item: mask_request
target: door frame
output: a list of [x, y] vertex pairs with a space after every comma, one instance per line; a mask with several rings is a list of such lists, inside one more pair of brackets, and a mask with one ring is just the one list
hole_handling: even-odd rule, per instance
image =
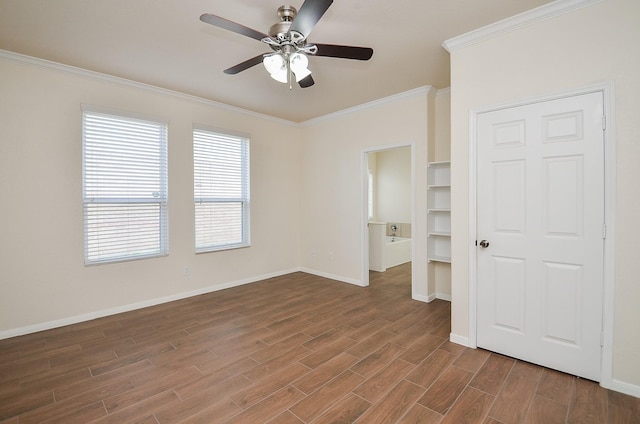
[[605, 117], [603, 158], [604, 162], [604, 216], [607, 236], [604, 240], [603, 277], [603, 303], [601, 379], [600, 386], [611, 389], [613, 377], [613, 346], [614, 324], [615, 254], [616, 175], [615, 113], [614, 106], [614, 85], [613, 80], [579, 88], [477, 109], [470, 112], [469, 155], [469, 230], [468, 238], [469, 254], [469, 328], [468, 347], [477, 348], [477, 248], [475, 244], [477, 239], [477, 120], [479, 114], [505, 109], [597, 92], [603, 93], [603, 103]]
[[411, 276], [412, 294], [412, 298], [414, 298], [418, 281], [416, 277], [415, 227], [416, 211], [416, 149], [415, 142], [402, 143], [372, 147], [363, 149], [361, 153], [362, 197], [362, 213], [361, 211], [362, 223], [361, 250], [363, 253], [361, 263], [362, 264], [361, 275], [362, 286], [369, 286], [369, 256], [368, 205], [368, 176], [367, 172], [368, 164], [368, 154], [401, 148], [410, 148], [411, 176], [411, 246], [412, 268]]

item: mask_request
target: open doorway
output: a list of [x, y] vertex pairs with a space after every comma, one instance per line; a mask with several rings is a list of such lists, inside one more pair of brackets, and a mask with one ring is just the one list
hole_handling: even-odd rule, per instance
[[388, 147], [366, 151], [364, 157], [365, 204], [364, 209], [366, 227], [365, 234], [364, 252], [366, 268], [363, 272], [369, 284], [369, 274], [373, 277], [383, 277], [389, 268], [395, 271], [399, 269], [411, 270], [414, 253], [413, 231], [414, 219], [414, 190], [413, 147], [408, 144]]

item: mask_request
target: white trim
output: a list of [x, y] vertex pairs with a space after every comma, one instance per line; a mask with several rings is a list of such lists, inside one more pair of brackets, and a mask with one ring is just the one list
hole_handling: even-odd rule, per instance
[[304, 126], [316, 124], [320, 122], [339, 117], [380, 106], [388, 103], [395, 102], [402, 99], [420, 95], [428, 94], [433, 88], [431, 85], [421, 87], [378, 99], [352, 107], [339, 111], [315, 118], [314, 118], [301, 122], [300, 125]]
[[447, 40], [443, 42], [442, 47], [450, 53], [458, 49], [464, 48], [469, 46], [533, 24], [559, 16], [600, 2], [604, 0], [558, 0], [533, 9], [502, 20]]
[[113, 115], [140, 121], [164, 124], [165, 125], [169, 125], [170, 121], [167, 117], [136, 112], [126, 111], [117, 108], [107, 107], [83, 103], [80, 103], [81, 113], [93, 113], [107, 115]]
[[640, 398], [640, 386], [624, 382], [614, 379], [612, 382], [610, 387], [606, 387], [609, 389], [635, 397]]
[[362, 255], [361, 262], [362, 266], [361, 271], [361, 280], [360, 285], [364, 287], [369, 286], [369, 262], [368, 205], [367, 199], [368, 193], [368, 176], [367, 172], [368, 164], [368, 154], [380, 152], [393, 149], [409, 147], [411, 151], [410, 155], [411, 165], [411, 253], [412, 260], [411, 281], [411, 294], [412, 299], [422, 301], [428, 303], [435, 299], [435, 295], [426, 297], [425, 296], [416, 294], [418, 283], [416, 268], [417, 261], [416, 254], [415, 230], [416, 226], [416, 198], [417, 182], [416, 175], [417, 169], [416, 148], [416, 144], [413, 140], [412, 142], [387, 145], [366, 148], [362, 150], [362, 166], [361, 173], [362, 177], [361, 200], [362, 209], [361, 216], [361, 249]]
[[430, 303], [436, 299], [436, 294], [432, 294], [425, 296], [412, 293], [412, 299], [418, 301], [426, 303]]
[[0, 59], [5, 59], [20, 63], [72, 74], [79, 76], [135, 88], [173, 97], [182, 100], [191, 101], [209, 106], [218, 108], [289, 126], [296, 127], [304, 126], [363, 110], [368, 109], [405, 98], [426, 93], [435, 88], [428, 85], [385, 97], [336, 112], [301, 122], [296, 122], [256, 112], [200, 97], [156, 86], [98, 72], [84, 69], [51, 61], [0, 49]]
[[219, 285], [207, 287], [192, 291], [179, 293], [159, 298], [152, 299], [121, 306], [55, 320], [9, 330], [0, 331], [0, 340], [23, 335], [79, 323], [117, 314], [144, 308], [201, 295], [256, 282], [301, 271], [299, 268], [295, 268], [224, 283]]
[[252, 137], [250, 133], [241, 131], [227, 129], [210, 125], [197, 123], [192, 123], [192, 131], [196, 130], [212, 132], [226, 135], [246, 139], [250, 141]]
[[452, 301], [452, 297], [451, 294], [441, 293], [436, 292], [435, 297], [437, 299], [438, 299], [450, 302]]
[[470, 347], [477, 347], [476, 330], [477, 289], [476, 256], [475, 242], [477, 234], [476, 171], [477, 152], [475, 148], [477, 144], [476, 123], [479, 114], [513, 107], [517, 107], [552, 100], [598, 92], [603, 94], [604, 112], [607, 118], [607, 125], [604, 132], [605, 190], [605, 224], [607, 228], [607, 236], [604, 242], [603, 275], [603, 322], [602, 326], [603, 338], [600, 385], [614, 390], [613, 369], [614, 325], [615, 307], [615, 240], [616, 186], [616, 155], [614, 93], [614, 82], [608, 81], [578, 88], [550, 94], [528, 98], [505, 104], [470, 111], [469, 158], [469, 239], [474, 241], [469, 251], [469, 337]]
[[469, 198], [469, 232], [467, 241], [469, 248], [469, 261], [468, 265], [469, 271], [469, 293], [468, 342], [468, 347], [477, 348], [477, 328], [476, 324], [477, 306], [476, 302], [477, 294], [476, 290], [477, 286], [476, 278], [477, 272], [477, 251], [475, 244], [477, 237], [477, 212], [476, 208], [477, 198], [477, 187], [476, 183], [477, 171], [476, 129], [476, 122], [477, 118], [473, 111], [470, 111], [469, 118], [469, 158], [468, 166], [469, 172], [468, 176]]
[[361, 228], [364, 228], [361, 232], [361, 250], [362, 254], [361, 263], [361, 283], [363, 287], [369, 286], [369, 270], [370, 266], [369, 255], [369, 208], [369, 186], [368, 163], [368, 151], [364, 151], [362, 154], [361, 167], [362, 183], [361, 190], [361, 204], [363, 209], [361, 212]]
[[475, 346], [472, 346], [468, 338], [464, 336], [459, 335], [452, 333], [450, 333], [449, 340], [453, 343], [461, 345], [467, 347], [471, 348], [475, 348]]
[[298, 126], [299, 124], [295, 122], [279, 118], [222, 103], [208, 99], [179, 92], [160, 87], [131, 80], [67, 65], [0, 49], [0, 59], [6, 59], [21, 63], [45, 68], [72, 74], [79, 76], [135, 88], [173, 97], [182, 100], [190, 101], [250, 116], [257, 118], [290, 126]]
[[[613, 385], [613, 361], [615, 302], [615, 296], [616, 266], [615, 262], [616, 254], [615, 247], [617, 198], [616, 161], [616, 124], [614, 103], [615, 95], [615, 84], [611, 81], [601, 85], [604, 96], [604, 112], [606, 117], [605, 144], [604, 150], [605, 158], [605, 223], [607, 230], [607, 236], [604, 241], [604, 268], [603, 315], [603, 339], [601, 377], [600, 383], [604, 388]], [[640, 397], [640, 391], [636, 391], [635, 396]]]
[[355, 285], [361, 287], [366, 287], [363, 282], [359, 280], [341, 276], [312, 269], [303, 267], [298, 271], [321, 277], [341, 282]]
[[[417, 217], [416, 210], [416, 202], [418, 186], [416, 177], [417, 169], [417, 155], [415, 142], [411, 142], [411, 194], [411, 256], [412, 260], [411, 267], [411, 289], [412, 299], [419, 300], [424, 297], [417, 293], [420, 279], [418, 276], [418, 266], [419, 260], [416, 253], [416, 247], [417, 243], [416, 238]], [[430, 298], [428, 291], [428, 283], [427, 286], [427, 294]], [[424, 280], [428, 279], [428, 272], [426, 273], [427, 278]], [[431, 300], [427, 300], [429, 303]]]
[[451, 88], [449, 87], [445, 87], [447, 88], [438, 89], [436, 93], [436, 96], [445, 95], [450, 95], [451, 91]]

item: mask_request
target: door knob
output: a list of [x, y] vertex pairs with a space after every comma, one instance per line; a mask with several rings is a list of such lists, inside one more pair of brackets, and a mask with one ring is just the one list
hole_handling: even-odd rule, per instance
[[480, 241], [479, 245], [484, 248], [487, 248], [488, 247], [490, 243], [486, 240], [481, 240], [483, 241]]

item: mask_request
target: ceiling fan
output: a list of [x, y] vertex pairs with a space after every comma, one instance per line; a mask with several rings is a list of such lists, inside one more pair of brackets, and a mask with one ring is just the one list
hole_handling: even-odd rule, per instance
[[308, 68], [308, 56], [321, 56], [348, 59], [368, 60], [373, 56], [372, 48], [328, 44], [308, 43], [307, 38], [317, 23], [332, 4], [334, 0], [305, 0], [299, 11], [288, 5], [282, 6], [276, 11], [281, 21], [271, 26], [268, 35], [221, 17], [211, 14], [204, 14], [199, 17], [201, 21], [260, 41], [270, 46], [273, 52], [264, 53], [224, 70], [225, 74], [237, 74], [262, 62], [272, 78], [280, 82], [289, 84], [290, 90], [294, 79], [303, 89], [312, 86], [314, 81]]

